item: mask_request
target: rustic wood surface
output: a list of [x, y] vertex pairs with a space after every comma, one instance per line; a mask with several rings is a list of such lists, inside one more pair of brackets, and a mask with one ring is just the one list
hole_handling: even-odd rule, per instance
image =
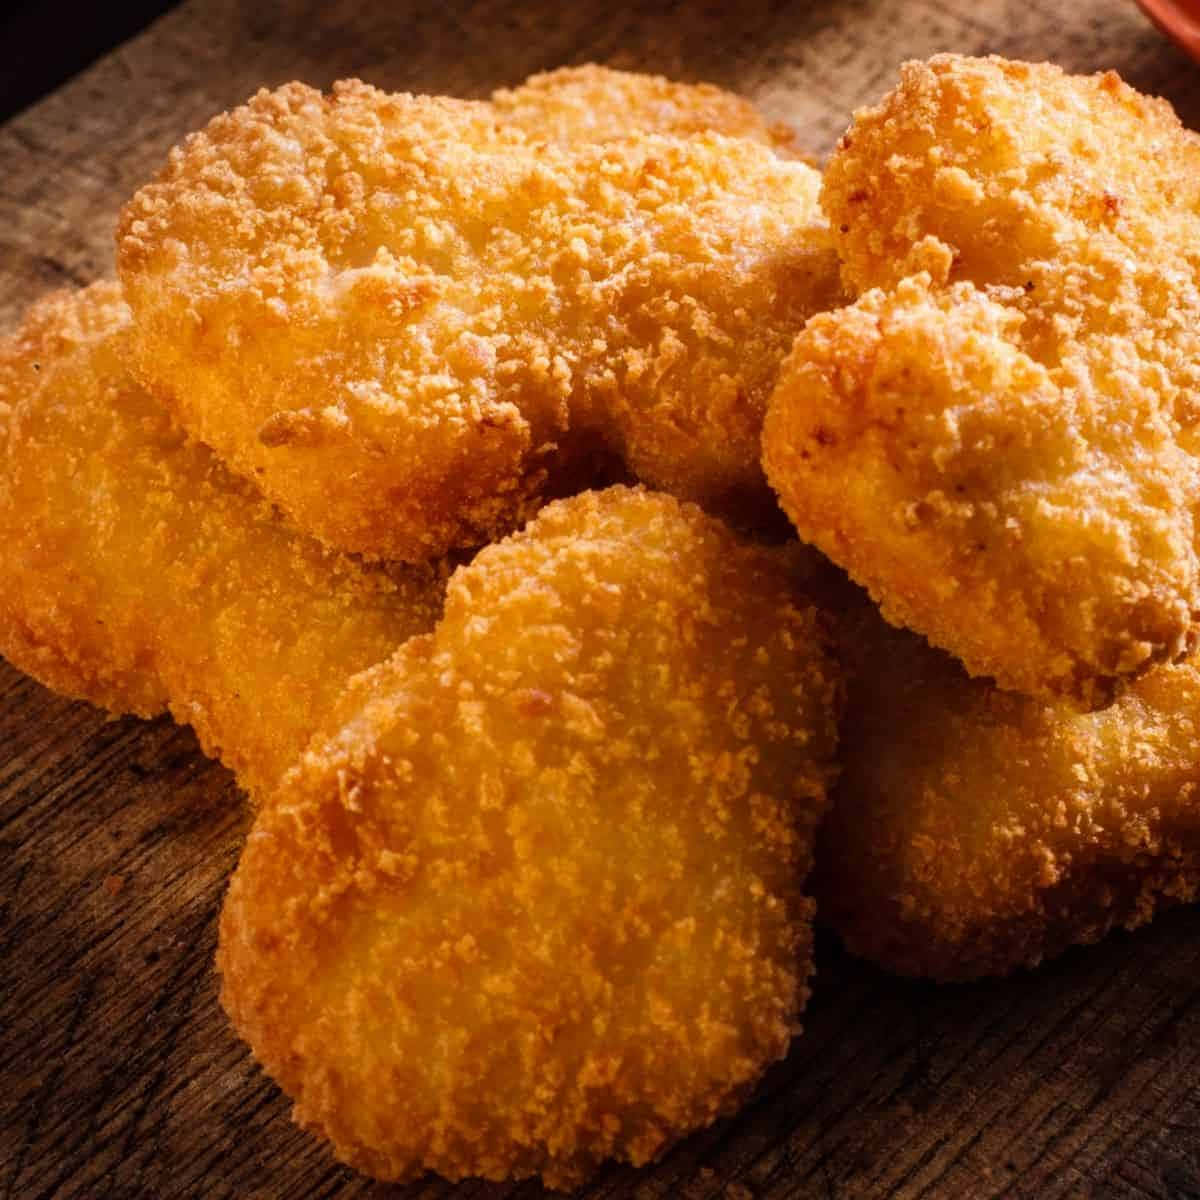
[[[247, 812], [228, 773], [202, 759], [190, 734], [169, 724], [116, 720], [57, 698], [0, 662], [0, 1198], [99, 1197], [535, 1197], [538, 1185], [452, 1187], [434, 1178], [403, 1190], [372, 1183], [338, 1166], [321, 1146], [289, 1124], [287, 1102], [255, 1067], [220, 1013], [211, 964], [220, 896], [247, 829]], [[0, 324], [9, 325], [38, 293], [111, 270], [111, 233], [118, 207], [180, 135], [257, 88], [297, 77], [322, 85], [352, 73], [389, 87], [477, 96], [543, 68], [590, 60], [716, 82], [751, 95], [773, 116], [796, 124], [813, 151], [825, 153], [855, 107], [888, 87], [901, 60], [947, 49], [1055, 59], [1074, 71], [1113, 67], [1137, 87], [1169, 96], [1189, 124], [1200, 125], [1200, 70], [1187, 62], [1125, 0], [837, 0], [638, 4], [501, 0], [381, 3], [188, 2], [0, 131]], [[822, 943], [818, 986], [804, 1035], [740, 1117], [689, 1140], [653, 1170], [609, 1169], [579, 1194], [592, 1200], [730, 1197], [1200, 1197], [1200, 912], [1184, 911], [1009, 982], [942, 988], [894, 980]], [[4, 47], [2, 55], [42, 53], [40, 46]]]

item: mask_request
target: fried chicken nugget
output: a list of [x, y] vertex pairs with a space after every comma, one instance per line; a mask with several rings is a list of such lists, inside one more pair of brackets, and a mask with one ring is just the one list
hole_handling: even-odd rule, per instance
[[[139, 377], [235, 469], [253, 478], [303, 527], [338, 548], [415, 562], [507, 533], [541, 504], [547, 474], [577, 438], [604, 441], [646, 482], [716, 507], [768, 495], [758, 462], [762, 415], [781, 360], [803, 320], [841, 296], [836, 261], [817, 202], [819, 174], [755, 141], [710, 132], [687, 137], [642, 133], [611, 141], [611, 113], [589, 143], [564, 88], [540, 111], [528, 90], [499, 105], [391, 94], [352, 81], [338, 84], [329, 98], [297, 83], [259, 95], [174, 150], [162, 175], [124, 209], [118, 239], [119, 268], [135, 317], [134, 360]], [[632, 106], [655, 121], [653, 102]]]
[[260, 1061], [296, 1101], [296, 1120], [331, 1139], [340, 1158], [381, 1179], [406, 1179], [430, 1168], [450, 1178], [543, 1176], [551, 1186], [569, 1186], [608, 1156], [643, 1164], [674, 1139], [730, 1111], [796, 1034], [810, 974], [810, 904], [803, 894], [812, 836], [831, 774], [840, 686], [815, 608], [800, 604], [782, 557], [741, 543], [719, 522], [668, 497], [619, 487], [550, 504], [525, 531], [487, 549], [451, 579], [442, 623], [356, 682], [362, 710], [324, 743], [314, 742], [252, 831], [223, 913], [219, 957], [225, 1007]]
[[879, 106], [859, 112], [828, 166], [823, 197], [850, 285], [868, 290], [854, 307], [814, 320], [798, 340], [774, 395], [764, 434], [766, 470], [802, 537], [820, 547], [869, 589], [890, 621], [912, 627], [1006, 688], [1095, 705], [1109, 699], [1115, 682], [1190, 651], [1200, 595], [1196, 521], [1198, 405], [1200, 401], [1200, 137], [1182, 128], [1167, 103], [1140, 96], [1113, 76], [1071, 77], [1052, 67], [946, 55], [904, 67], [899, 85]]
[[1200, 898], [1200, 759], [1200, 663], [1196, 659], [1147, 671], [1105, 710], [1090, 713], [1000, 690], [986, 680], [969, 678], [957, 662], [910, 633], [888, 627], [864, 598], [844, 613], [840, 639], [849, 676], [847, 713], [842, 728], [842, 769], [830, 813], [819, 835], [814, 888], [821, 916], [839, 932], [851, 950], [896, 972], [945, 980], [965, 980], [1033, 966], [1074, 944], [1094, 942], [1116, 927], [1136, 928], [1164, 907]]
[[103, 282], [76, 293], [57, 293], [35, 305], [19, 331], [0, 345], [0, 653], [53, 689], [117, 712], [151, 716], [168, 708], [179, 720], [193, 725], [207, 751], [224, 759], [255, 794], [277, 783], [319, 725], [330, 719], [350, 676], [387, 658], [406, 637], [431, 630], [439, 613], [444, 582], [438, 569], [367, 569], [285, 529], [251, 486], [231, 476], [205, 448], [187, 442], [125, 370], [120, 347], [128, 332], [128, 313], [115, 283]]
[[786, 125], [769, 123], [747, 99], [709, 84], [686, 84], [668, 80], [661, 76], [615, 70], [588, 63], [579, 67], [567, 67], [530, 76], [519, 88], [497, 90], [490, 99], [499, 120], [523, 129], [531, 138], [562, 144], [622, 140], [636, 133], [687, 135], [711, 132], [758, 141], [783, 154], [797, 154], [794, 132]]

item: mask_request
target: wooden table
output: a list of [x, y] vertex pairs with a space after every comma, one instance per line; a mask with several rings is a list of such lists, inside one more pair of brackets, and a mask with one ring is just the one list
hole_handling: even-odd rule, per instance
[[[323, 1147], [289, 1125], [287, 1102], [255, 1067], [218, 1009], [212, 963], [220, 896], [247, 829], [247, 813], [229, 774], [201, 757], [190, 734], [165, 722], [107, 721], [92, 709], [62, 701], [0, 663], [0, 1200], [64, 1197], [534, 1197], [540, 1187], [423, 1182], [402, 1190], [372, 1183], [336, 1165]], [[257, 88], [297, 77], [322, 86], [351, 73], [388, 87], [478, 96], [542, 68], [589, 60], [715, 82], [747, 93], [823, 154], [854, 108], [888, 87], [901, 60], [945, 49], [1057, 60], [1073, 71], [1113, 67], [1137, 87], [1169, 96], [1189, 124], [1200, 125], [1200, 69], [1188, 64], [1125, 0], [838, 0], [620, 5], [612, 0], [285, 4], [192, 0], [0, 131], [0, 323], [8, 327], [39, 292], [109, 272], [116, 210], [180, 135]], [[803, 1036], [739, 1118], [690, 1139], [653, 1170], [608, 1169], [579, 1194], [592, 1200], [730, 1197], [1200, 1197], [1200, 912], [1186, 911], [1008, 982], [943, 988], [894, 980], [822, 943], [818, 986]], [[0, 54], [40, 53], [40, 47], [4, 47]]]

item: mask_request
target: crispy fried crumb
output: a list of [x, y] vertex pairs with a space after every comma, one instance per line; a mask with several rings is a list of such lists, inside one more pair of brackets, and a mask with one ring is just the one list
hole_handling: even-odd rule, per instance
[[116, 284], [105, 281], [77, 293], [58, 293], [36, 304], [17, 333], [0, 342], [0, 649], [14, 665], [57, 690], [116, 711], [151, 716], [168, 707], [179, 721], [193, 725], [207, 751], [225, 760], [255, 793], [275, 784], [319, 725], [329, 719], [349, 677], [387, 657], [407, 637], [431, 628], [440, 610], [444, 576], [440, 568], [369, 569], [287, 530], [251, 486], [230, 475], [207, 449], [186, 441], [150, 396], [131, 379], [121, 360], [129, 317]]
[[1200, 595], [1195, 516], [1200, 307], [1195, 246], [1200, 243], [1200, 137], [1182, 128], [1168, 104], [1140, 96], [1111, 75], [1072, 78], [1054, 67], [946, 55], [904, 67], [899, 86], [876, 107], [861, 111], [829, 165], [822, 196], [850, 285], [865, 292], [855, 307], [814, 320], [797, 342], [772, 402], [765, 437], [767, 471], [799, 531], [867, 585], [890, 619], [912, 627], [1006, 688], [1093, 705], [1107, 701], [1118, 681], [1190, 652]]
[[[817, 202], [818, 172], [772, 152], [770, 135], [729, 97], [620, 76], [580, 73], [532, 84], [493, 104], [386, 94], [357, 81], [339, 83], [328, 97], [297, 83], [261, 93], [173, 150], [164, 172], [125, 207], [118, 236], [119, 269], [135, 316], [134, 361], [139, 377], [235, 469], [255, 479], [301, 526], [340, 548], [415, 562], [507, 533], [544, 502], [549, 478], [577, 436], [601, 438], [642, 480], [715, 507], [767, 492], [758, 461], [765, 402], [787, 347], [803, 321], [841, 296], [836, 260]], [[619, 140], [610, 135], [625, 96], [635, 97], [627, 116], [645, 124]], [[608, 90], [610, 108], [588, 124], [585, 98]], [[711, 123], [755, 138], [694, 129]]]
[[972, 979], [1031, 967], [1075, 944], [1095, 942], [1114, 927], [1136, 928], [1162, 908], [1200, 898], [1200, 768], [1195, 751], [1200, 729], [1200, 664], [1194, 659], [1148, 671], [1105, 710], [1088, 713], [999, 690], [986, 680], [970, 679], [956, 662], [912, 634], [888, 627], [862, 597], [845, 606], [839, 638], [849, 676], [849, 702], [842, 730], [842, 770], [832, 808], [819, 837], [815, 885], [820, 914], [840, 933], [851, 950], [897, 972], [946, 980]]
[[356, 683], [362, 711], [304, 757], [253, 830], [223, 915], [219, 957], [225, 1007], [263, 1065], [295, 1099], [297, 1120], [331, 1139], [340, 1158], [381, 1179], [407, 1179], [429, 1168], [450, 1178], [542, 1176], [551, 1186], [571, 1185], [607, 1156], [644, 1164], [677, 1137], [732, 1110], [797, 1031], [811, 967], [808, 902], [801, 892], [832, 766], [839, 687], [815, 610], [798, 601], [784, 556], [741, 544], [719, 523], [669, 498], [618, 487], [550, 505], [526, 531], [487, 549], [452, 578], [442, 624]]
[[497, 90], [490, 99], [498, 120], [522, 130], [533, 140], [566, 145], [628, 139], [631, 134], [656, 133], [683, 136], [712, 132], [759, 142], [781, 153], [799, 155], [794, 132], [782, 125], [769, 123], [748, 100], [710, 84], [684, 84], [655, 75], [616, 70], [591, 64], [534, 74], [518, 88]]

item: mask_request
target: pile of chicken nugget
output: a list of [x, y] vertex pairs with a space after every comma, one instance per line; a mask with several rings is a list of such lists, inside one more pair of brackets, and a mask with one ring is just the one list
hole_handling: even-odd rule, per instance
[[641, 1165], [741, 1103], [801, 1029], [817, 918], [858, 954], [903, 974], [955, 981], [1011, 972], [1200, 894], [1200, 670], [1194, 656], [1200, 599], [1200, 138], [1112, 74], [1072, 78], [1055, 67], [948, 55], [904, 66], [892, 92], [855, 115], [823, 171], [745, 101], [716, 89], [586, 66], [540, 75], [485, 102], [386, 93], [353, 80], [324, 95], [298, 83], [263, 92], [186, 139], [121, 212], [116, 279], [40, 300], [0, 349], [0, 651], [49, 687], [124, 714], [171, 713], [238, 774], [257, 816], [222, 912], [218, 958], [224, 1007], [257, 1059], [342, 1160], [381, 1179], [538, 1176], [566, 1189], [611, 1157]]

